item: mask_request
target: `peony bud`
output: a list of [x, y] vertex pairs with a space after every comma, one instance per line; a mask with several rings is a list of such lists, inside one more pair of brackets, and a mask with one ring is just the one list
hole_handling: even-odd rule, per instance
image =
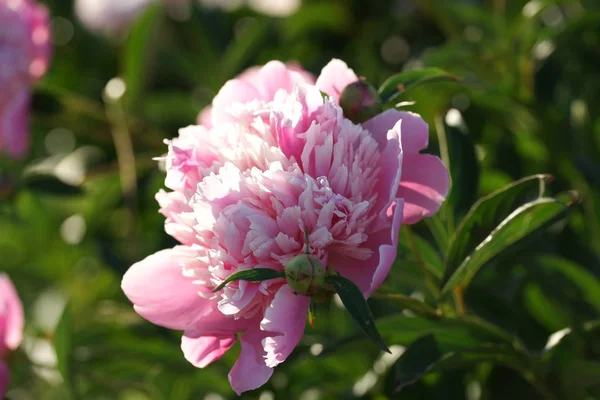
[[346, 117], [355, 123], [361, 123], [366, 121], [378, 114], [382, 111], [382, 103], [379, 95], [374, 87], [368, 81], [360, 80], [350, 84], [344, 88], [340, 95], [339, 103], [343, 110]]
[[285, 276], [288, 284], [294, 292], [301, 295], [310, 296], [318, 292], [320, 288], [324, 285], [325, 270], [322, 264], [318, 258], [312, 255], [306, 254], [301, 254], [292, 259], [285, 267]]

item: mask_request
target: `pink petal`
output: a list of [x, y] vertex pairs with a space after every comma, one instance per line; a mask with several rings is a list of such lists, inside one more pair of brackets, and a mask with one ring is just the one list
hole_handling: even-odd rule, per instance
[[246, 331], [241, 337], [241, 352], [237, 361], [229, 373], [229, 381], [234, 391], [239, 395], [244, 392], [255, 389], [265, 384], [271, 377], [273, 370], [266, 365], [264, 360], [265, 354], [261, 343], [268, 333], [260, 330], [258, 326], [254, 326]]
[[6, 364], [1, 360], [0, 361], [0, 399], [4, 399], [4, 396], [7, 391], [8, 387], [10, 383], [10, 372]]
[[278, 61], [270, 61], [262, 67], [259, 71], [254, 84], [259, 89], [262, 100], [272, 100], [275, 96], [276, 92], [281, 89], [285, 90], [286, 92], [290, 92], [293, 90], [294, 84], [290, 70], [282, 63]]
[[268, 331], [279, 333], [279, 336], [267, 336], [263, 342], [264, 349], [266, 353], [266, 365], [270, 367], [274, 367], [284, 361], [291, 353], [299, 342], [303, 335], [308, 311], [311, 299], [309, 297], [294, 294], [289, 285], [283, 285], [276, 294], [275, 297], [265, 312], [265, 316], [261, 322], [260, 326], [263, 331]]
[[402, 123], [401, 135], [402, 147], [404, 154], [417, 153], [427, 147], [429, 136], [428, 125], [418, 114], [400, 111], [393, 109], [389, 109], [365, 122], [362, 126], [371, 132], [374, 137], [378, 140], [384, 140], [388, 131], [394, 128], [397, 122], [401, 119]]
[[0, 319], [4, 322], [0, 324], [0, 329], [2, 326], [5, 328], [0, 330], [0, 356], [4, 348], [15, 350], [20, 344], [23, 338], [24, 320], [24, 316], [23, 307], [20, 299], [14, 286], [6, 274], [0, 274]]
[[439, 209], [445, 198], [448, 193], [449, 187], [449, 177], [447, 169], [439, 158], [435, 156], [426, 154], [409, 154], [404, 157], [402, 169], [402, 177], [398, 191], [397, 196], [404, 199], [404, 223], [411, 224], [415, 223], [423, 218], [435, 214]]
[[317, 89], [323, 91], [338, 102], [340, 94], [346, 86], [358, 80], [358, 78], [352, 69], [349, 68], [346, 63], [338, 59], [332, 59], [322, 70], [316, 82]]
[[197, 123], [207, 128], [208, 129], [212, 128], [212, 106], [210, 105], [208, 106], [207, 106], [202, 110], [198, 116]]
[[396, 259], [399, 231], [403, 221], [404, 201], [399, 199], [393, 211], [392, 220], [392, 227], [391, 231], [383, 230], [369, 237], [369, 242], [380, 243], [379, 250], [378, 264], [373, 275], [369, 291], [365, 295], [366, 298], [370, 297], [379, 287], [383, 283]]
[[[361, 290], [367, 299], [375, 292], [387, 276], [397, 256], [398, 235], [402, 222], [403, 208], [403, 199], [397, 199], [391, 203], [394, 204], [391, 224], [391, 229], [383, 229], [378, 232], [370, 234], [366, 246], [367, 247], [374, 250], [373, 255], [369, 260], [353, 260], [339, 257], [339, 256], [329, 258], [330, 264], [343, 276], [354, 282]], [[381, 219], [387, 213], [387, 207], [382, 212]]]
[[233, 103], [243, 103], [252, 101], [259, 98], [260, 95], [256, 88], [251, 84], [238, 79], [232, 79], [223, 86], [213, 100], [213, 108], [227, 108]]
[[214, 361], [219, 359], [222, 355], [234, 345], [236, 341], [236, 335], [220, 336], [200, 336], [196, 337], [193, 333], [186, 332], [182, 338], [181, 348], [182, 348], [185, 358], [193, 365], [199, 368], [203, 368]]
[[146, 319], [155, 324], [172, 329], [182, 330], [191, 325], [212, 306], [212, 302], [203, 298], [198, 294], [199, 286], [193, 284], [193, 279], [183, 276], [181, 263], [186, 260], [185, 253], [177, 251], [185, 249], [182, 245], [173, 249], [163, 250], [156, 253], [133, 265], [124, 276], [122, 282], [122, 290], [134, 305], [136, 312]]
[[386, 140], [384, 145], [380, 144], [380, 149], [382, 147], [380, 164], [386, 167], [381, 171], [377, 185], [377, 192], [380, 193], [376, 205], [375, 209], [380, 210], [392, 200], [396, 198], [396, 194], [401, 180], [401, 175], [404, 167], [403, 163], [404, 153], [400, 143], [401, 139], [401, 131], [404, 121], [400, 120], [387, 132]]
[[29, 101], [30, 97], [28, 89], [24, 89], [14, 96], [4, 109], [0, 110], [0, 147], [9, 155], [15, 158], [23, 157], [29, 148]]

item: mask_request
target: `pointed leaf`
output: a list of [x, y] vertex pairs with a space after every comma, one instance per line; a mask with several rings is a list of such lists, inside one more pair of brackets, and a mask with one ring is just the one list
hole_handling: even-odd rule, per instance
[[390, 352], [377, 330], [373, 316], [365, 299], [359, 288], [351, 281], [339, 275], [332, 275], [325, 279], [326, 283], [332, 285], [340, 297], [347, 310], [361, 328], [383, 351]]
[[67, 304], [59, 321], [54, 333], [54, 348], [56, 353], [58, 369], [66, 382], [71, 382], [70, 370], [71, 346], [71, 314], [69, 305]]
[[437, 319], [439, 316], [438, 312], [426, 303], [420, 300], [405, 295], [399, 294], [377, 294], [377, 293], [373, 295], [373, 298], [378, 299], [385, 300], [403, 309], [409, 310], [426, 318]]
[[542, 231], [560, 219], [565, 217], [571, 206], [552, 198], [540, 198], [521, 206], [514, 211], [503, 221], [467, 256], [450, 277], [442, 289], [442, 295], [449, 293], [457, 284], [465, 288], [477, 272], [484, 264], [499, 254], [520, 241]]
[[492, 231], [518, 207], [542, 195], [546, 181], [551, 177], [548, 175], [536, 175], [524, 178], [482, 198], [476, 202], [462, 221], [450, 241], [445, 263], [445, 275], [442, 283], [447, 282], [461, 264]]
[[122, 63], [122, 74], [126, 84], [125, 100], [128, 106], [133, 106], [143, 93], [156, 56], [158, 47], [155, 43], [159, 37], [161, 26], [161, 22], [164, 16], [164, 6], [157, 4], [146, 9], [133, 25], [124, 48], [124, 55]]
[[267, 268], [253, 268], [255, 269], [250, 269], [239, 271], [231, 275], [224, 281], [212, 291], [216, 292], [222, 289], [229, 283], [235, 281], [243, 280], [251, 282], [259, 282], [271, 279], [281, 278], [285, 278], [285, 272]]
[[392, 76], [385, 81], [381, 86], [378, 91], [384, 102], [392, 106], [398, 101], [399, 97], [407, 91], [419, 85], [441, 81], [459, 81], [459, 78], [444, 71], [438, 68], [427, 68], [423, 69], [406, 71]]
[[451, 207], [455, 216], [457, 221], [465, 215], [476, 200], [477, 196], [480, 173], [480, 169], [476, 154], [474, 141], [470, 135], [467, 127], [464, 123], [458, 126], [449, 126], [445, 123], [442, 123], [440, 129], [444, 129], [445, 136], [448, 148], [449, 166], [452, 183], [452, 189], [448, 197], [447, 202]]
[[448, 369], [457, 368], [484, 362], [493, 362], [511, 366], [518, 368], [527, 361], [521, 356], [513, 352], [510, 346], [481, 342], [467, 342], [443, 335], [428, 334], [418, 339], [407, 347], [394, 366], [396, 392], [413, 383], [432, 370], [441, 368]]

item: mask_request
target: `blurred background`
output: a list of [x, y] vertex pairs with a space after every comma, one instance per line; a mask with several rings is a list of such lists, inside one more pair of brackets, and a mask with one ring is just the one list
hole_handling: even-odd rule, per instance
[[[0, 260], [23, 298], [28, 320], [25, 343], [13, 356], [14, 374], [9, 399], [221, 400], [235, 398], [226, 377], [238, 353], [238, 346], [205, 370], [196, 369], [185, 361], [179, 348], [180, 334], [151, 325], [137, 316], [120, 289], [120, 278], [131, 264], [160, 249], [175, 245], [165, 233], [154, 195], [162, 187], [165, 175], [155, 158], [167, 152], [163, 140], [177, 135], [178, 128], [192, 124], [224, 83], [248, 67], [275, 59], [298, 63], [316, 75], [331, 58], [341, 58], [359, 74], [378, 86], [392, 73], [428, 66], [440, 67], [460, 77], [463, 82], [433, 84], [410, 91], [411, 109], [421, 113], [431, 128], [430, 152], [439, 154], [436, 137], [440, 134], [452, 137], [447, 151], [454, 185], [450, 213], [463, 216], [475, 199], [522, 177], [537, 173], [550, 173], [556, 178], [551, 190], [575, 189], [581, 194], [582, 204], [567, 221], [517, 254], [486, 266], [466, 293], [467, 308], [517, 335], [532, 349], [543, 349], [550, 335], [569, 326], [574, 330], [599, 317], [600, 298], [600, 3], [596, 0], [339, 0], [203, 1], [199, 3], [121, 0], [89, 1], [46, 0], [52, 15], [54, 54], [49, 72], [35, 88], [32, 116], [32, 148], [23, 160], [0, 159]], [[487, 363], [434, 372], [397, 394], [390, 380], [392, 365], [404, 347], [430, 326], [409, 326], [393, 318], [400, 311], [375, 300], [371, 304], [394, 355], [385, 355], [365, 339], [335, 300], [319, 312], [316, 330], [308, 327], [300, 346], [264, 387], [242, 397], [250, 399], [537, 399], [541, 395], [513, 370]], [[574, 399], [600, 398], [600, 342], [588, 331], [564, 344], [565, 348], [549, 365], [553, 391]], [[399, 260], [383, 290], [425, 296], [424, 281], [409, 252], [401, 245]], [[428, 229], [435, 223], [454, 224], [442, 216], [414, 228], [435, 259], [441, 257]]]

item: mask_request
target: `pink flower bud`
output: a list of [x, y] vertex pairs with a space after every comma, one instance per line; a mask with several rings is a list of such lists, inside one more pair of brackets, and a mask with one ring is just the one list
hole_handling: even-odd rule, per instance
[[344, 115], [353, 122], [360, 123], [368, 120], [378, 114], [382, 111], [382, 106], [380, 97], [375, 88], [369, 83], [363, 80], [359, 80], [350, 84], [344, 88], [340, 95], [339, 103], [344, 111]]

